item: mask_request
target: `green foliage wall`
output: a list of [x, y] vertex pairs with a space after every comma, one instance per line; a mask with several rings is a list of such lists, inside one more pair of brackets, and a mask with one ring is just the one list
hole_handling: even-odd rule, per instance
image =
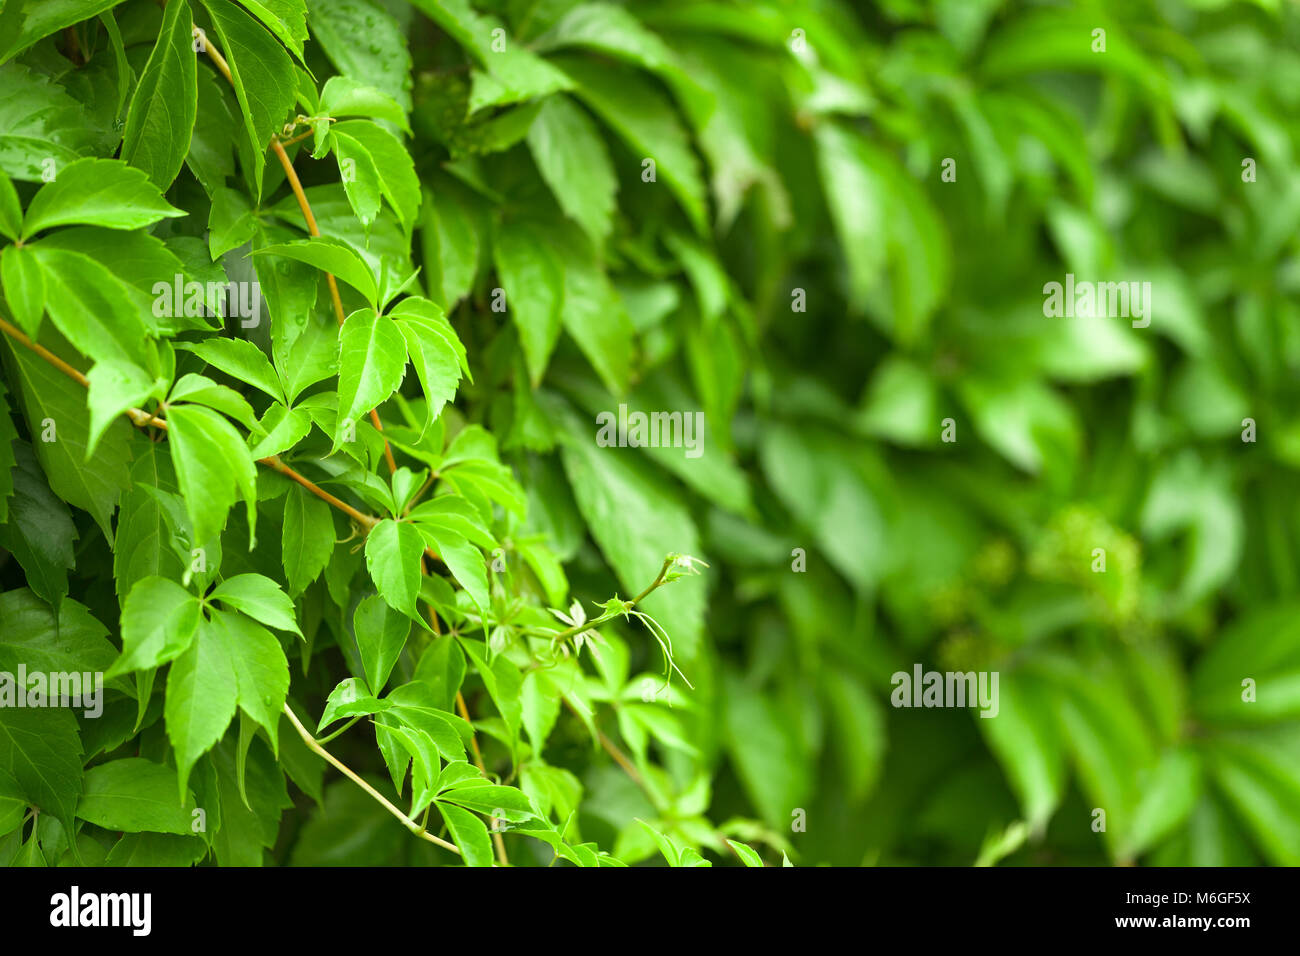
[[[1300, 864], [1300, 515], [1294, 491], [1300, 460], [1299, 182], [1300, 18], [1289, 3], [942, 0], [582, 3], [571, 0], [6, 0], [0, 13], [0, 861], [21, 865], [619, 864]], [[891, 707], [900, 670], [997, 673], [998, 711]], [[1050, 282], [1145, 289], [1121, 315], [1049, 314]], [[602, 440], [601, 426], [643, 412], [705, 427], [646, 447]], [[103, 690], [74, 706], [44, 707], [15, 675], [102, 674]]]

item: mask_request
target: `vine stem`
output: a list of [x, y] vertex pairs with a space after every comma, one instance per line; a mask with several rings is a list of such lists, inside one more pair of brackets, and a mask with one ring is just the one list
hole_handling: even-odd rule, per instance
[[321, 488], [284, 463], [276, 455], [265, 458], [257, 459], [259, 463], [271, 468], [298, 483], [308, 490], [347, 515], [368, 529], [377, 524], [380, 519], [362, 512]]
[[[598, 740], [601, 746], [639, 788], [654, 800], [654, 796], [648, 788], [643, 778], [635, 766], [625, 753], [597, 726], [596, 731]], [[564, 704], [573, 714], [581, 719], [581, 715], [573, 704], [566, 697], [562, 697]]]
[[305, 132], [286, 140], [282, 140], [282, 145], [287, 146], [294, 145], [302, 141], [315, 135], [313, 130], [309, 130]]
[[[258, 459], [258, 463], [270, 468], [298, 483], [307, 490], [349, 516], [368, 530], [377, 524], [379, 519], [359, 511], [318, 486], [275, 456]], [[0, 331], [31, 351], [84, 387], [88, 387], [89, 383], [85, 375], [56, 355], [31, 339], [13, 324], [0, 317]], [[169, 427], [166, 421], [138, 408], [130, 407], [123, 413], [138, 427], [154, 427], [167, 432]]]
[[282, 709], [305, 744], [314, 752], [335, 767], [386, 809], [403, 824], [406, 829], [418, 837], [459, 855], [460, 851], [457, 846], [430, 833], [417, 822], [406, 815], [357, 774], [322, 747], [315, 737], [306, 730], [286, 702]]
[[667, 558], [654, 581], [635, 597], [628, 602], [624, 610], [612, 611], [579, 625], [574, 625], [557, 633], [552, 633], [531, 629], [527, 633], [533, 636], [548, 637], [553, 641], [561, 641], [580, 633], [600, 626], [621, 616], [641, 602], [664, 583], [664, 578], [674, 562], [674, 558]]
[[[654, 797], [644, 779], [630, 759], [613, 741], [604, 731], [596, 727], [597, 738], [601, 746], [637, 786], [651, 798], [653, 803]], [[553, 636], [552, 640], [561, 640], [601, 625], [621, 615], [623, 612], [611, 612], [589, 622], [573, 626]], [[637, 605], [662, 585], [667, 574], [674, 562], [675, 558], [667, 558], [653, 582], [628, 603], [627, 610]], [[576, 716], [582, 717], [572, 703], [566, 698], [562, 698], [565, 705]]]
[[[9, 336], [35, 353], [47, 362], [84, 387], [88, 387], [89, 382], [85, 375], [58, 356], [28, 337], [25, 333], [12, 324], [0, 317], [0, 328]], [[135, 408], [131, 411], [140, 411]]]
[[[277, 138], [272, 138], [271, 146], [281, 164], [291, 189], [295, 196], [312, 236], [319, 237], [320, 231], [300, 180], [284, 147]], [[336, 279], [331, 273], [325, 273], [337, 321], [340, 327], [345, 323], [345, 317]], [[386, 437], [384, 437], [384, 455], [391, 474], [396, 471], [395, 459]], [[372, 425], [383, 436], [383, 427], [376, 409], [371, 409], [369, 415]]]
[[639, 772], [629, 759], [603, 731], [597, 728], [598, 738], [602, 746], [636, 784], [642, 789], [648, 793], [645, 783]]

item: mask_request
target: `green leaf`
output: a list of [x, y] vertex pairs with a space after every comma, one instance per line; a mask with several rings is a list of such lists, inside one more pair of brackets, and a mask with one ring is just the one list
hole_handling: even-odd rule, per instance
[[726, 683], [725, 704], [725, 723], [728, 747], [745, 790], [768, 824], [773, 827], [788, 827], [793, 808], [804, 806], [812, 783], [807, 757], [801, 750], [795, 727], [783, 719], [773, 699], [731, 677]]
[[170, 451], [178, 482], [197, 542], [208, 541], [224, 527], [228, 510], [241, 495], [245, 499], [251, 536], [255, 530], [257, 490], [256, 467], [243, 440], [230, 424], [216, 412], [206, 407], [194, 405], [179, 405], [170, 408], [168, 414]]
[[221, 337], [215, 337], [196, 343], [177, 342], [176, 347], [193, 353], [209, 364], [239, 381], [253, 385], [275, 399], [284, 401], [284, 395], [275, 372], [265, 354], [255, 345], [247, 340]]
[[255, 250], [254, 255], [274, 255], [296, 260], [316, 267], [353, 287], [372, 303], [376, 302], [379, 294], [374, 275], [365, 260], [348, 244], [340, 240], [320, 236], [293, 242], [268, 245]]
[[94, 767], [85, 773], [83, 793], [76, 809], [76, 817], [109, 830], [133, 833], [144, 832], [192, 835], [194, 801], [192, 795], [182, 802], [177, 799], [177, 776], [174, 768], [163, 766], [146, 759], [132, 757], [115, 760]]
[[438, 803], [454, 803], [479, 812], [515, 822], [523, 822], [539, 816], [528, 797], [516, 788], [489, 784], [479, 778], [462, 781], [438, 795]]
[[336, 451], [340, 447], [349, 424], [354, 425], [372, 409], [386, 401], [400, 385], [404, 377], [407, 357], [407, 345], [402, 333], [391, 319], [379, 316], [373, 309], [361, 309], [346, 318], [339, 334], [339, 395], [338, 414], [332, 449]]
[[250, 405], [244, 397], [233, 389], [219, 384], [205, 376], [190, 372], [175, 383], [167, 399], [169, 405], [180, 402], [201, 404], [224, 413], [252, 431], [258, 431], [259, 424]]
[[156, 185], [150, 181], [146, 173], [119, 160], [87, 158], [70, 164], [59, 170], [55, 179], [41, 187], [29, 203], [23, 225], [22, 238], [27, 239], [36, 233], [59, 225], [86, 224], [126, 230], [142, 228], [164, 218], [183, 216], [184, 212], [167, 203]]
[[347, 197], [357, 217], [364, 226], [370, 227], [378, 216], [381, 206], [380, 170], [374, 157], [363, 147], [352, 139], [337, 140], [331, 130], [327, 145], [333, 149], [338, 160], [339, 172]]
[[299, 593], [318, 577], [328, 564], [335, 545], [335, 532], [331, 508], [324, 501], [295, 484], [288, 489], [285, 500], [284, 520], [282, 530], [282, 555], [288, 589], [291, 594]]
[[1156, 766], [1157, 758], [1149, 732], [1116, 681], [1107, 675], [1080, 673], [1070, 679], [1069, 692], [1059, 700], [1061, 724], [1068, 747], [1077, 766], [1082, 787], [1094, 807], [1105, 808], [1107, 814], [1105, 840], [1118, 860], [1133, 848], [1138, 809], [1142, 799], [1142, 782]]
[[420, 563], [425, 545], [420, 533], [412, 524], [386, 519], [381, 521], [368, 533], [365, 546], [366, 565], [380, 595], [392, 608], [423, 624], [417, 603], [420, 592]]
[[410, 620], [401, 609], [395, 610], [381, 597], [372, 595], [359, 602], [353, 617], [353, 626], [367, 684], [373, 695], [381, 694], [406, 642], [411, 628]]
[[30, 672], [94, 674], [105, 670], [116, 655], [116, 650], [107, 638], [107, 630], [84, 606], [68, 597], [59, 604], [57, 611], [30, 590], [22, 588], [0, 594], [0, 669], [13, 676], [23, 664]]
[[456, 581], [463, 587], [477, 606], [485, 613], [491, 605], [485, 559], [481, 552], [460, 534], [448, 528], [434, 525], [422, 524], [419, 532], [432, 543], [438, 554], [447, 565]]
[[479, 642], [461, 638], [460, 645], [472, 661], [505, 725], [511, 740], [517, 739], [522, 717], [522, 678], [518, 667], [504, 656], [498, 655], [489, 660], [486, 645]]
[[296, 85], [293, 63], [283, 47], [255, 20], [233, 3], [202, 0], [211, 18], [231, 73], [231, 81], [241, 110], [247, 147], [245, 172], [254, 197], [260, 200], [268, 144], [272, 135], [279, 132], [296, 100]]
[[[1007, 23], [990, 38], [984, 49], [980, 71], [989, 80], [1002, 80], [1040, 71], [1085, 71], [1111, 74], [1128, 79], [1137, 87], [1154, 96], [1166, 95], [1168, 80], [1162, 71], [1151, 69], [1146, 54], [1113, 22], [1104, 17], [1099, 18], [1084, 10], [1057, 8], [1032, 11]], [[1105, 28], [1106, 48], [1104, 55], [1093, 51], [1093, 29]]]
[[[405, 32], [386, 8], [371, 0], [310, 0], [308, 26], [321, 48], [340, 73], [358, 82], [371, 84], [396, 102], [403, 111], [410, 111], [411, 61]], [[366, 42], [358, 42], [362, 36]]]
[[347, 678], [338, 683], [325, 702], [325, 711], [316, 727], [318, 733], [330, 724], [345, 717], [356, 717], [360, 715], [377, 714], [390, 708], [389, 702], [370, 696], [364, 682], [358, 678]]
[[83, 20], [91, 19], [117, 5], [123, 0], [43, 0], [38, 3], [15, 3], [3, 12], [6, 16], [21, 17], [21, 27], [16, 21], [13, 25], [15, 31], [14, 35], [0, 34], [0, 63], [34, 44], [39, 40]]
[[445, 190], [426, 191], [422, 205], [421, 230], [424, 265], [429, 277], [429, 283], [435, 298], [441, 297], [440, 304], [449, 311], [469, 292], [477, 273], [481, 239], [476, 209], [470, 200], [463, 198], [456, 187], [449, 184]]
[[920, 184], [894, 158], [883, 151], [873, 151], [878, 176], [887, 184], [888, 203], [886, 208], [887, 246], [889, 261], [889, 297], [871, 302], [871, 314], [874, 321], [901, 343], [908, 344], [917, 340], [947, 295], [952, 268], [949, 240], [944, 221]]
[[618, 181], [604, 141], [590, 117], [568, 97], [562, 94], [546, 98], [528, 132], [528, 144], [539, 171], [566, 215], [579, 224], [598, 247], [610, 233]]
[[507, 308], [519, 333], [531, 382], [535, 386], [541, 381], [560, 333], [565, 287], [565, 267], [548, 242], [530, 223], [520, 223], [501, 230], [494, 241], [493, 248], [496, 268], [506, 294]]
[[69, 95], [64, 88], [38, 72], [18, 63], [7, 63], [0, 69], [0, 132], [0, 169], [18, 181], [42, 182], [77, 160], [88, 148], [88, 141], [95, 137], [89, 128], [92, 122], [83, 105]]
[[[79, 264], [87, 258], [107, 270], [116, 288], [121, 290], [132, 303], [133, 310], [151, 332], [172, 332], [180, 329], [201, 327], [207, 320], [200, 316], [185, 316], [186, 297], [176, 289], [177, 276], [186, 281], [212, 281], [211, 266], [204, 272], [195, 267], [207, 262], [197, 263], [187, 254], [184, 262], [180, 255], [202, 244], [187, 237], [172, 237], [169, 245], [145, 231], [126, 232], [94, 226], [77, 226], [59, 230], [41, 239], [34, 251], [42, 253], [57, 249], [75, 255]], [[101, 284], [108, 281], [103, 271], [95, 270]], [[204, 296], [205, 304], [216, 305], [215, 297]]]
[[469, 105], [470, 113], [488, 106], [501, 105], [544, 96], [570, 86], [570, 81], [555, 66], [535, 55], [521, 43], [502, 35], [506, 32], [498, 18], [474, 11], [466, 0], [415, 0], [415, 4], [459, 43], [488, 73], [474, 73]]
[[574, 46], [587, 48], [621, 58], [652, 71], [661, 71], [670, 66], [674, 58], [673, 52], [660, 37], [649, 30], [627, 8], [604, 2], [580, 3], [568, 11], [536, 44], [543, 50]]
[[483, 549], [495, 549], [498, 545], [479, 511], [466, 499], [455, 495], [442, 495], [430, 500], [423, 501], [410, 510], [407, 517], [419, 525], [431, 525], [455, 531]]
[[270, 405], [259, 421], [259, 426], [267, 433], [252, 448], [250, 453], [252, 457], [259, 460], [280, 454], [294, 447], [311, 432], [312, 420], [308, 412], [300, 408], [291, 409], [277, 403]]
[[708, 232], [708, 207], [699, 163], [672, 104], [654, 84], [640, 75], [586, 59], [566, 56], [561, 63], [563, 71], [577, 83], [576, 93], [601, 119], [624, 139], [636, 155], [638, 180], [645, 173], [644, 159], [654, 159], [656, 180], [642, 183], [643, 188], [654, 189], [660, 176], [676, 198], [695, 230], [702, 235]]
[[681, 851], [674, 840], [670, 837], [661, 833], [647, 822], [638, 818], [636, 822], [649, 833], [670, 867], [677, 867], [681, 865]]
[[14, 489], [12, 474], [15, 461], [15, 443], [19, 437], [10, 412], [9, 391], [4, 382], [0, 380], [0, 524], [8, 521], [8, 503]]
[[0, 234], [12, 240], [20, 239], [23, 214], [17, 193], [10, 178], [4, 171], [0, 169]]
[[407, 133], [411, 131], [405, 113], [394, 99], [377, 88], [360, 82], [347, 76], [333, 76], [328, 79], [322, 88], [319, 105], [320, 114], [331, 117], [362, 116], [390, 122]]
[[414, 677], [431, 688], [436, 708], [449, 712], [454, 705], [454, 699], [464, 680], [466, 668], [464, 655], [453, 635], [444, 635], [435, 639], [419, 658]]
[[1295, 740], [1288, 743], [1266, 737], [1260, 738], [1232, 740], [1215, 749], [1211, 765], [1214, 779], [1254, 838], [1254, 842], [1271, 864], [1279, 866], [1300, 866], [1300, 822], [1294, 808], [1300, 804], [1300, 773], [1297, 768]]
[[378, 213], [380, 193], [387, 200], [407, 232], [414, 224], [421, 200], [420, 184], [415, 172], [412, 158], [400, 140], [376, 124], [365, 120], [345, 120], [331, 126], [331, 136], [343, 175], [343, 183], [353, 207], [364, 224], [369, 225]]
[[824, 692], [833, 718], [833, 734], [847, 782], [847, 797], [860, 800], [865, 797], [877, 783], [884, 761], [888, 740], [882, 707], [866, 688], [848, 674], [837, 671], [826, 675]]
[[942, 417], [936, 414], [938, 398], [936, 383], [926, 370], [902, 356], [884, 359], [874, 374], [857, 420], [862, 428], [887, 440], [910, 446], [932, 444], [939, 434], [935, 427]]
[[297, 623], [293, 603], [276, 582], [260, 574], [246, 573], [227, 578], [208, 594], [207, 601], [218, 600], [270, 627], [302, 635]]
[[217, 864], [223, 866], [259, 866], [264, 863], [266, 852], [276, 842], [282, 809], [291, 805], [285, 787], [283, 774], [269, 750], [254, 740], [247, 753], [243, 791], [238, 787], [237, 752], [233, 742], [219, 742], [213, 750], [209, 761], [215, 770], [216, 785], [204, 800], [221, 808], [221, 825], [212, 838]]
[[143, 832], [126, 834], [111, 848], [103, 865], [107, 867], [153, 868], [164, 867], [191, 867], [209, 852], [207, 846], [200, 837]]
[[1143, 793], [1125, 843], [1118, 852], [1122, 859], [1131, 859], [1158, 844], [1172, 833], [1183, 826], [1192, 812], [1202, 793], [1201, 768], [1198, 757], [1187, 749], [1168, 750], [1143, 782]]
[[167, 682], [164, 711], [166, 731], [175, 752], [179, 789], [182, 797], [192, 768], [198, 758], [220, 740], [235, 714], [240, 695], [239, 682], [228, 644], [218, 626], [204, 621], [189, 648], [172, 663]]
[[489, 867], [493, 865], [493, 852], [490, 837], [486, 826], [481, 819], [469, 811], [453, 804], [438, 801], [437, 806], [453, 840], [460, 849], [466, 866], [481, 867]]
[[890, 566], [889, 528], [876, 491], [881, 478], [872, 458], [854, 448], [848, 440], [816, 426], [797, 427], [773, 422], [760, 435], [760, 458], [767, 480], [780, 499], [812, 534], [829, 561], [848, 580], [863, 591], [873, 586]]
[[403, 754], [410, 759], [412, 801], [409, 814], [415, 816], [421, 814], [433, 800], [435, 786], [438, 780], [441, 757], [434, 741], [421, 731], [388, 723], [382, 716], [376, 729], [376, 736], [387, 759], [392, 760], [388, 755], [390, 749], [404, 768], [405, 760]]
[[887, 228], [886, 221], [886, 190], [872, 164], [869, 148], [862, 138], [832, 122], [818, 124], [814, 133], [819, 171], [826, 200], [847, 267], [850, 299], [858, 309], [863, 308], [881, 279], [886, 259]]
[[307, 8], [305, 0], [239, 0], [242, 6], [255, 16], [288, 48], [301, 60], [303, 59], [303, 45], [307, 38]]
[[0, 707], [0, 796], [19, 799], [58, 819], [70, 831], [77, 801], [82, 789], [82, 748], [76, 719], [71, 710], [64, 708], [30, 708]]
[[169, 542], [171, 536], [159, 501], [152, 492], [176, 490], [176, 483], [169, 456], [161, 445], [149, 441], [132, 464], [130, 474], [131, 487], [123, 495], [117, 523], [113, 563], [114, 583], [119, 602], [124, 603], [134, 585], [145, 577], [158, 576], [178, 581], [187, 569]]
[[[391, 726], [398, 723], [427, 735], [434, 743], [443, 760], [463, 762], [466, 758], [466, 741], [473, 737], [473, 728], [467, 721], [439, 707], [435, 691], [424, 681], [416, 680], [395, 688], [384, 701], [390, 705], [379, 720], [382, 725]], [[450, 781], [444, 778], [443, 785], [449, 785]]]
[[1063, 797], [1066, 779], [1065, 754], [1049, 689], [1028, 675], [1005, 670], [1001, 674], [1000, 704], [997, 716], [976, 722], [1005, 772], [1012, 790], [1018, 798], [1024, 817], [1032, 832], [1040, 835]]
[[[1190, 696], [1199, 717], [1217, 724], [1248, 725], [1292, 719], [1300, 715], [1300, 609], [1290, 602], [1253, 609], [1240, 616], [1223, 629], [1201, 657], [1194, 672]], [[1246, 679], [1254, 681], [1255, 695], [1245, 694]]]
[[1165, 456], [1148, 489], [1141, 520], [1144, 537], [1157, 543], [1178, 532], [1186, 532], [1191, 546], [1186, 548], [1185, 572], [1179, 585], [1178, 598], [1189, 605], [1229, 579], [1241, 558], [1245, 535], [1241, 502], [1235, 498], [1229, 486], [1230, 477], [1223, 467], [1210, 464], [1190, 447], [1175, 455]]
[[369, 694], [363, 681], [357, 678], [347, 678], [339, 683], [329, 695], [322, 717], [317, 728], [318, 732], [334, 721], [347, 717], [375, 714], [386, 710], [392, 705]]
[[0, 543], [11, 552], [25, 572], [28, 585], [38, 595], [57, 609], [68, 590], [67, 572], [74, 566], [74, 544], [77, 534], [66, 504], [52, 493], [30, 447], [24, 442], [16, 447], [16, 464], [12, 472], [13, 496], [9, 504], [8, 522], [0, 529]]
[[121, 622], [123, 654], [111, 667], [106, 678], [138, 670], [153, 668], [174, 659], [189, 649], [197, 633], [201, 619], [201, 605], [200, 600], [174, 582], [161, 577], [153, 576], [137, 580], [124, 601]]
[[226, 182], [235, 172], [234, 156], [236, 138], [241, 128], [232, 114], [226, 98], [228, 83], [214, 70], [197, 70], [198, 115], [204, 116], [204, 122], [195, 125], [185, 162], [210, 197], [226, 187]]
[[541, 754], [560, 713], [562, 688], [544, 672], [533, 670], [524, 675], [521, 690], [522, 722], [536, 753]]
[[[279, 642], [272, 634], [249, 617], [239, 614], [212, 611], [210, 620], [200, 625], [200, 640], [210, 638], [222, 644], [236, 679], [238, 705], [246, 715], [266, 730], [273, 750], [278, 751], [278, 728], [281, 711], [286, 701], [290, 679], [287, 658]], [[229, 604], [228, 596], [222, 596]]]
[[5, 298], [18, 325], [32, 338], [36, 338], [45, 308], [46, 293], [44, 275], [34, 252], [26, 247], [8, 246], [0, 254], [0, 280], [3, 284]]
[[191, 19], [187, 0], [168, 0], [158, 37], [132, 97], [125, 126], [121, 158], [131, 165], [144, 171], [157, 187], [164, 190], [175, 180], [189, 150], [197, 113], [197, 77], [196, 56], [191, 47]]
[[147, 400], [167, 387], [165, 380], [157, 380], [133, 362], [109, 358], [96, 362], [87, 375], [88, 385], [87, 400], [89, 416], [87, 455], [92, 455], [105, 430], [120, 416], [132, 408], [144, 406]]
[[241, 192], [223, 186], [215, 189], [212, 194], [212, 201], [208, 222], [208, 250], [214, 261], [226, 253], [250, 241], [259, 231], [258, 214], [246, 196]]
[[725, 842], [735, 850], [742, 862], [747, 867], [758, 867], [760, 868], [765, 866], [761, 857], [754, 849], [745, 844], [733, 840], [727, 839]]
[[388, 313], [406, 340], [407, 351], [424, 391], [427, 406], [425, 430], [446, 404], [453, 399], [462, 373], [472, 381], [464, 346], [439, 307], [433, 301], [412, 295], [402, 300]]
[[635, 331], [620, 298], [596, 257], [594, 248], [580, 231], [570, 228], [559, 228], [548, 237], [550, 244], [564, 265], [564, 288], [561, 316], [564, 327], [610, 391], [617, 395], [625, 392], [630, 381]]
[[27, 350], [10, 347], [11, 366], [19, 383], [23, 409], [30, 434], [41, 439], [32, 444], [51, 488], [62, 499], [75, 507], [90, 512], [109, 541], [113, 535], [111, 517], [119, 496], [129, 485], [129, 425], [121, 420], [110, 427], [92, 455], [88, 459], [86, 395], [81, 386]]
[[147, 332], [129, 290], [106, 266], [83, 254], [37, 244], [31, 250], [45, 276], [45, 307], [54, 324], [75, 349], [95, 361], [108, 359], [146, 365], [144, 349]]
[[1074, 410], [1057, 392], [1040, 381], [1028, 379], [1013, 383], [972, 378], [962, 383], [960, 391], [964, 402], [969, 409], [979, 436], [1009, 461], [1027, 472], [1036, 473], [1044, 469], [1067, 467], [1074, 457], [1079, 441], [1079, 427]]

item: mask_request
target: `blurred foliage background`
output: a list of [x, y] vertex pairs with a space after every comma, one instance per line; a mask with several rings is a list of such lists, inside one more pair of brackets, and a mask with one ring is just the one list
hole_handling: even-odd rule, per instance
[[[1300, 514], [1293, 489], [1300, 460], [1296, 109], [1300, 102], [1300, 19], [1293, 4], [1202, 2], [1029, 3], [892, 1], [873, 4], [660, 2], [614, 7], [503, 1], [492, 8], [524, 43], [558, 65], [575, 84], [540, 107], [576, 113], [611, 157], [557, 170], [533, 124], [525, 146], [499, 150], [487, 128], [515, 113], [447, 128], [445, 102], [464, 90], [447, 65], [461, 54], [437, 29], [415, 30], [413, 99], [440, 236], [464, 216], [481, 251], [473, 269], [425, 242], [425, 269], [441, 269], [449, 306], [464, 292], [457, 327], [491, 353], [509, 332], [480, 304], [495, 282], [489, 248], [527, 221], [558, 249], [555, 200], [604, 247], [597, 254], [617, 294], [605, 317], [625, 311], [638, 345], [628, 352], [569, 333], [535, 392], [506, 360], [476, 380], [478, 415], [504, 436], [530, 486], [531, 519], [566, 561], [576, 594], [603, 592], [611, 570], [627, 589], [664, 548], [701, 553], [713, 566], [701, 584], [676, 584], [659, 605], [695, 689], [676, 710], [694, 749], [661, 747], [665, 799], [654, 808], [609, 764], [582, 769], [586, 831], [629, 852], [628, 816], [644, 816], [704, 850], [711, 844], [698, 812], [742, 838], [788, 847], [798, 864], [1140, 863], [1202, 864], [1300, 863], [1300, 627], [1295, 614]], [[606, 410], [626, 384], [634, 409], [703, 408], [711, 444], [698, 462], [670, 450], [551, 450], [561, 409]], [[890, 674], [919, 662], [927, 668], [1000, 672], [1001, 715], [889, 707]], [[1071, 272], [1081, 279], [1152, 282], [1152, 323], [1138, 330], [1123, 318], [1045, 318], [1042, 286]], [[618, 180], [613, 215], [599, 202], [609, 170]], [[642, 181], [642, 157], [657, 158], [657, 183]], [[1106, 549], [1106, 573], [1093, 573], [1093, 548]], [[806, 549], [806, 572], [794, 572], [792, 549]], [[1257, 682], [1257, 700], [1242, 701], [1244, 678]], [[950, 417], [957, 441], [939, 440]]]
[[[1300, 13], [1284, 0], [1115, 0], [1111, 2], [728, 0], [307, 0], [305, 62], [316, 78], [341, 74], [383, 90], [400, 106], [423, 199], [413, 235], [387, 207], [366, 227], [357, 220], [333, 162], [297, 162], [322, 231], [418, 283], [448, 313], [475, 373], [442, 417], [447, 435], [469, 423], [488, 429], [527, 498], [527, 519], [502, 515], [509, 570], [493, 597], [561, 607], [641, 592], [669, 552], [700, 556], [710, 569], [653, 594], [644, 605], [667, 630], [685, 676], [663, 693], [659, 646], [641, 626], [607, 627], [600, 661], [582, 656], [590, 726], [545, 689], [521, 701], [532, 749], [517, 749], [479, 675], [465, 684], [489, 764], [562, 822], [575, 807], [581, 836], [630, 864], [659, 857], [639, 818], [713, 862], [734, 861], [723, 836], [755, 845], [769, 863], [822, 864], [1300, 864], [1300, 511], [1294, 489], [1300, 462], [1300, 176], [1297, 171]], [[366, 796], [281, 732], [283, 778], [259, 744], [249, 761], [261, 795], [250, 853], [290, 864], [449, 862], [409, 835]], [[107, 45], [81, 70], [66, 69], [51, 40], [5, 67], [0, 116], [22, 117], [24, 70], [37, 63], [81, 126], [70, 151], [110, 154], [117, 146]], [[348, 670], [343, 597], [362, 560], [340, 545], [328, 572], [297, 599], [315, 660], [293, 665], [293, 698], [319, 705]], [[199, 209], [233, 181], [238, 105], [206, 61], [197, 82], [202, 120], [170, 201]], [[1000, 673], [999, 713], [890, 707], [891, 674], [914, 667]], [[646, 411], [705, 412], [705, 451], [597, 447], [595, 415], [623, 404]], [[1078, 280], [1152, 283], [1151, 321], [1043, 315], [1044, 283]], [[300, 235], [298, 205], [272, 162], [246, 240], [262, 246]], [[139, 71], [159, 34], [159, 5], [131, 0], [114, 9], [127, 59]], [[373, 737], [358, 731], [330, 745], [351, 765], [386, 787]], [[119, 616], [111, 585], [76, 592], [107, 623]], [[248, 278], [253, 267], [231, 241], [221, 277]], [[626, 757], [631, 773], [593, 743], [595, 727]], [[202, 235], [204, 222], [174, 221], [159, 235]], [[396, 442], [405, 408], [395, 399], [383, 411]], [[77, 574], [112, 556], [91, 540]], [[224, 571], [260, 566], [229, 546]], [[324, 294], [312, 320], [334, 334]], [[412, 647], [396, 673], [420, 676]], [[234, 767], [230, 740], [211, 758]]]

